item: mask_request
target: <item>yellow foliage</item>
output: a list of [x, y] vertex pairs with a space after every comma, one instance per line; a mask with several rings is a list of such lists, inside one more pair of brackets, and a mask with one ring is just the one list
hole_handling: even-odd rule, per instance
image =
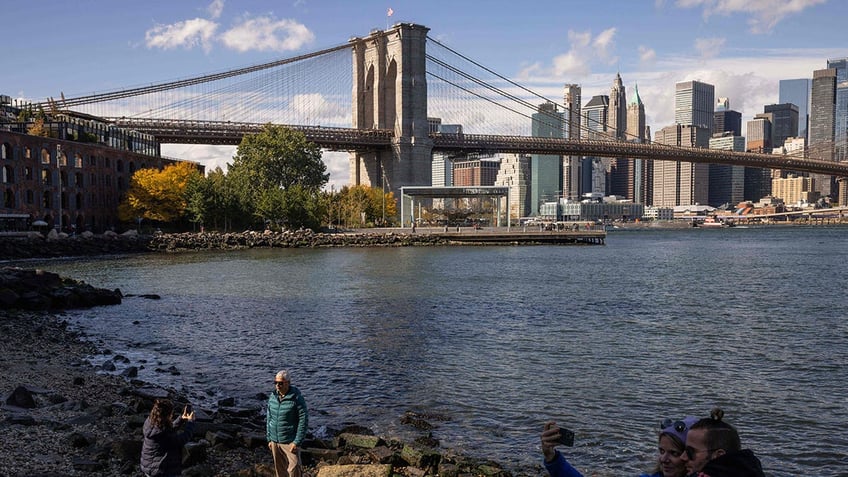
[[191, 177], [199, 173], [194, 164], [187, 162], [180, 162], [166, 166], [162, 171], [154, 169], [139, 169], [132, 176], [130, 187], [124, 200], [119, 207], [119, 216], [121, 220], [128, 221], [134, 220], [140, 217], [145, 219], [165, 222], [169, 222], [177, 220], [184, 215], [187, 204], [185, 196], [186, 188]]

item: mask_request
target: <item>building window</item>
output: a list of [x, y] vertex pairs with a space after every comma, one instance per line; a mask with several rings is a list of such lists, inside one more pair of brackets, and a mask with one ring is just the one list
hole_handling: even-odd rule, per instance
[[15, 207], [14, 194], [12, 190], [13, 189], [6, 189], [4, 195], [4, 207], [7, 208], [13, 208]]
[[41, 148], [41, 163], [44, 164], [51, 164], [51, 160], [49, 151], [45, 148]]
[[81, 193], [77, 193], [75, 197], [75, 208], [79, 210], [83, 208], [83, 194]]
[[44, 185], [51, 185], [52, 182], [51, 178], [51, 174], [49, 170], [44, 168], [41, 172], [41, 177], [43, 186]]
[[78, 168], [82, 168], [83, 166], [83, 160], [82, 156], [78, 153], [74, 155], [74, 167]]
[[96, 174], [94, 173], [90, 173], [90, 186], [95, 186], [96, 184]]
[[67, 156], [64, 152], [60, 152], [58, 158], [58, 162], [59, 166], [67, 166]]
[[83, 175], [81, 172], [77, 172], [76, 174], [75, 172], [75, 184], [74, 182], [75, 187], [79, 188], [83, 187]]
[[0, 159], [10, 159], [13, 157], [12, 154], [12, 149], [10, 144], [8, 143], [3, 143], [0, 147]]
[[31, 159], [31, 150], [30, 148], [25, 146], [24, 149], [24, 158], [27, 159]]
[[42, 199], [42, 208], [46, 209], [50, 209], [52, 207], [51, 204], [51, 192], [46, 190], [43, 194]]
[[32, 167], [28, 166], [27, 165], [24, 169], [24, 176], [25, 180], [33, 180], [33, 171]]
[[60, 185], [63, 186], [68, 186], [70, 185], [68, 181], [68, 175], [66, 171], [60, 171]]
[[123, 172], [123, 161], [119, 159], [119, 160], [116, 161], [116, 170], [119, 172]]
[[26, 190], [26, 203], [29, 204], [33, 204], [34, 200], [34, 194], [32, 190]]
[[7, 165], [2, 167], [2, 183], [14, 183], [14, 169], [9, 165]]

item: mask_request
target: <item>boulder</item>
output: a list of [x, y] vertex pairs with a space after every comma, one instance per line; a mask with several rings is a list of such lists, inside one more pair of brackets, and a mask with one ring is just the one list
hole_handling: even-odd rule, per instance
[[26, 386], [17, 386], [5, 400], [5, 404], [16, 407], [28, 409], [36, 408], [36, 402], [34, 396]]
[[317, 477], [390, 477], [392, 474], [392, 465], [364, 465], [354, 464], [352, 465], [333, 465], [323, 466], [318, 472]]

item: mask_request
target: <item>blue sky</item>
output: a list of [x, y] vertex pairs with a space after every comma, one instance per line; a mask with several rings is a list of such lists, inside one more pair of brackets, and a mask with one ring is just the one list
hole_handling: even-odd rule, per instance
[[[580, 83], [585, 103], [593, 94], [608, 94], [616, 72], [620, 72], [629, 96], [637, 83], [653, 131], [673, 122], [673, 91], [675, 82], [695, 79], [716, 85], [716, 97], [730, 97], [731, 107], [742, 112], [744, 122], [763, 110], [762, 105], [778, 102], [778, 79], [812, 77], [812, 70], [824, 68], [828, 58], [848, 57], [848, 38], [844, 33], [848, 2], [829, 0], [746, 0], [490, 1], [432, 0], [425, 1], [259, 0], [183, 0], [134, 2], [98, 0], [67, 2], [17, 2], [3, 0], [0, 7], [4, 21], [3, 71], [0, 75], [0, 93], [31, 100], [77, 95], [194, 76], [292, 56], [346, 43], [348, 39], [395, 22], [411, 22], [428, 26], [432, 37], [486, 66], [553, 99], [561, 98], [563, 83]], [[208, 166], [222, 165], [231, 159], [232, 149], [203, 146], [170, 146], [164, 153], [201, 161]], [[343, 154], [328, 155], [332, 184], [347, 183], [347, 163]]]

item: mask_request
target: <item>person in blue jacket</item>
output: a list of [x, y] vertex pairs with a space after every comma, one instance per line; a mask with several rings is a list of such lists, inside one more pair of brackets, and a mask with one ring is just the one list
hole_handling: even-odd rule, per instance
[[275, 470], [277, 477], [302, 477], [302, 468], [300, 456], [300, 448], [306, 435], [308, 423], [308, 412], [305, 401], [299, 389], [291, 384], [288, 370], [280, 370], [275, 377], [275, 390], [269, 395], [266, 423], [266, 436], [273, 458]]
[[[688, 416], [675, 422], [667, 418], [661, 425], [658, 440], [658, 451], [656, 465], [651, 474], [643, 474], [639, 477], [685, 477], [687, 472], [684, 454], [687, 433], [697, 420], [695, 417]], [[573, 467], [555, 447], [559, 443], [560, 429], [555, 423], [550, 422], [545, 425], [545, 429], [541, 436], [542, 451], [544, 456], [544, 464], [551, 477], [583, 477], [581, 473]]]
[[154, 404], [149, 416], [143, 424], [143, 441], [140, 465], [145, 477], [172, 477], [182, 475], [182, 447], [192, 438], [194, 427], [195, 413], [186, 408], [181, 416], [174, 418], [174, 407], [172, 401], [165, 399], [157, 399]]

